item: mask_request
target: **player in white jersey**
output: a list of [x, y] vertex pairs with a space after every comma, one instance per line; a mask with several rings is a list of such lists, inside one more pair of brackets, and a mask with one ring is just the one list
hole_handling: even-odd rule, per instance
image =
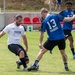
[[[21, 24], [22, 20], [22, 16], [20, 15], [16, 15], [15, 18], [15, 22], [8, 25], [2, 30], [0, 34], [0, 38], [7, 33], [8, 35], [8, 43], [7, 41], [8, 45], [8, 49], [15, 54], [18, 55], [21, 62], [17, 62], [17, 66], [19, 69], [20, 65], [23, 65], [24, 69], [24, 71], [27, 71], [27, 63], [29, 63], [29, 59], [27, 53], [28, 49], [28, 45], [26, 35], [24, 33], [24, 28]], [[24, 51], [24, 49], [20, 44], [20, 37], [22, 36], [24, 44], [26, 49]]]

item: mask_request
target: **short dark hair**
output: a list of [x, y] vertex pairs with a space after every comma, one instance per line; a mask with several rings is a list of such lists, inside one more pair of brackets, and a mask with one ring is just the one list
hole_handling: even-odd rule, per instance
[[69, 4], [72, 5], [74, 4], [70, 1], [68, 1], [64, 3], [66, 4], [65, 5]]
[[18, 19], [18, 18], [22, 18], [22, 15], [19, 14], [15, 16], [15, 19], [19, 20]]

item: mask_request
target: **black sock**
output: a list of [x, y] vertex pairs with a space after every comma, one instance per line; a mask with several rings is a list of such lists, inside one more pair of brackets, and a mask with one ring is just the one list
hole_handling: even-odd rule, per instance
[[26, 63], [25, 58], [20, 58], [20, 60], [22, 63], [24, 68], [28, 67], [27, 66]]
[[35, 60], [34, 65], [36, 65], [40, 62], [38, 60]]
[[19, 65], [23, 65], [22, 62], [19, 62]]
[[74, 56], [74, 48], [71, 48], [72, 53]]
[[64, 66], [65, 68], [69, 66], [68, 65], [67, 63], [64, 63]]

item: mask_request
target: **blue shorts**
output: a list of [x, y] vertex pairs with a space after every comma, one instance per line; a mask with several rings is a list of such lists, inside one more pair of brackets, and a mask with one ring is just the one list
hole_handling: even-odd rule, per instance
[[61, 5], [63, 3], [61, 2], [56, 2], [56, 4]]

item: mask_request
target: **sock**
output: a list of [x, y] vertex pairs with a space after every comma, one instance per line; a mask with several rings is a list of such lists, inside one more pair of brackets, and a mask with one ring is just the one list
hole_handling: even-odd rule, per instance
[[24, 68], [28, 68], [27, 67], [26, 63], [25, 58], [20, 58], [20, 60], [22, 63]]
[[74, 48], [71, 48], [72, 53], [74, 56]]
[[19, 62], [19, 65], [23, 65], [22, 62]]
[[40, 62], [38, 60], [35, 60], [34, 65], [36, 65]]
[[68, 67], [68, 64], [66, 63], [64, 63], [64, 67]]

